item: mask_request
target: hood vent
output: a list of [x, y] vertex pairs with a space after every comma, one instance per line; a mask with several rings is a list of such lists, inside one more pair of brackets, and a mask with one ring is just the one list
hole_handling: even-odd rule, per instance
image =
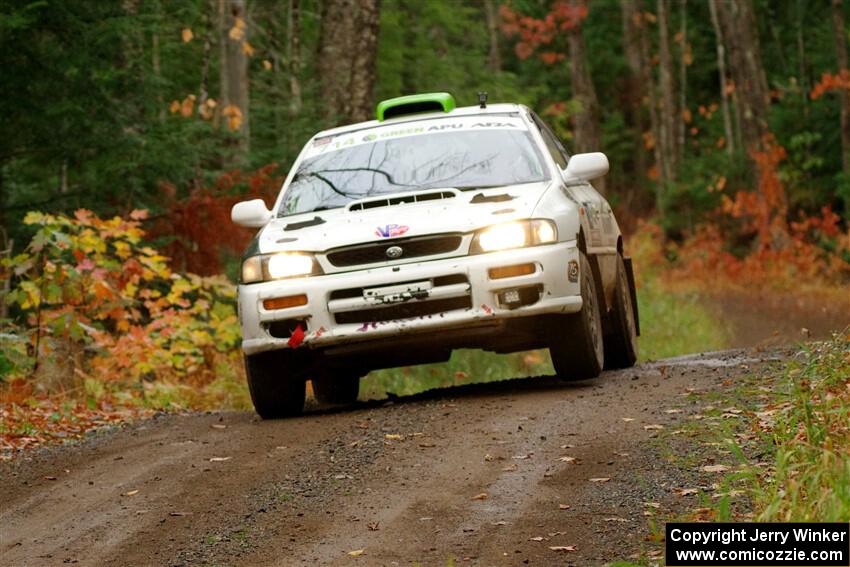
[[384, 198], [379, 199], [361, 200], [351, 203], [348, 207], [348, 211], [361, 211], [371, 209], [407, 204], [411, 204], [444, 199], [455, 198], [459, 193], [455, 190], [441, 190], [439, 191], [420, 193], [414, 193]]

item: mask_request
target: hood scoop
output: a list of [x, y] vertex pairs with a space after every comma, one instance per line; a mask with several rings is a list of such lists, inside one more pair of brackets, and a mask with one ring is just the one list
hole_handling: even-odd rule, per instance
[[370, 209], [380, 208], [408, 204], [412, 204], [431, 201], [454, 198], [458, 196], [459, 192], [455, 189], [442, 189], [444, 190], [410, 193], [382, 198], [366, 199], [358, 200], [348, 205], [347, 211], [362, 211]]
[[496, 203], [510, 201], [515, 199], [517, 197], [507, 194], [486, 195], [483, 193], [477, 193], [470, 201], [471, 204], [491, 203]]
[[324, 224], [326, 221], [320, 217], [317, 216], [312, 219], [304, 221], [294, 223], [290, 223], [284, 226], [283, 230], [285, 231], [296, 230], [313, 226]]

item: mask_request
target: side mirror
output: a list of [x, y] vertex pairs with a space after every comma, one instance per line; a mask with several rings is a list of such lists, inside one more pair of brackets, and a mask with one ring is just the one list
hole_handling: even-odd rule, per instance
[[270, 220], [272, 215], [262, 199], [254, 199], [249, 201], [240, 202], [234, 205], [231, 211], [231, 218], [234, 223], [241, 226], [253, 228], [259, 228], [265, 226]]
[[564, 175], [566, 181], [589, 181], [604, 176], [609, 170], [609, 163], [605, 154], [600, 152], [586, 153], [573, 155], [569, 160]]

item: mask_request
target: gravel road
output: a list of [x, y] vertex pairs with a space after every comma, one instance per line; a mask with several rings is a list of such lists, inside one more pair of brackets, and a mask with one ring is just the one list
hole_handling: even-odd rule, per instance
[[652, 549], [647, 502], [676, 506], [674, 489], [693, 481], [690, 471], [666, 463], [659, 433], [697, 410], [687, 392], [728, 388], [740, 374], [761, 364], [747, 353], [734, 351], [678, 358], [602, 375], [598, 380], [574, 383], [543, 377], [433, 391], [426, 394], [334, 410], [317, 409], [298, 419], [262, 422], [252, 413], [219, 413], [160, 416], [111, 431], [95, 433], [81, 444], [40, 450], [0, 466], [0, 564], [17, 566], [88, 565], [96, 566], [225, 565], [474, 565], [597, 565]]

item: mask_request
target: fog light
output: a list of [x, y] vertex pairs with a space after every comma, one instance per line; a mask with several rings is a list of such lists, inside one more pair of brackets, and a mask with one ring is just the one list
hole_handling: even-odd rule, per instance
[[275, 310], [307, 305], [307, 296], [303, 294], [300, 295], [266, 299], [263, 302], [264, 309], [269, 310]]
[[577, 261], [571, 260], [568, 264], [568, 280], [573, 283], [578, 282], [579, 276], [579, 266]]
[[536, 271], [536, 266], [532, 262], [527, 264], [524, 264], [493, 268], [488, 270], [489, 279], [499, 279], [531, 274]]

